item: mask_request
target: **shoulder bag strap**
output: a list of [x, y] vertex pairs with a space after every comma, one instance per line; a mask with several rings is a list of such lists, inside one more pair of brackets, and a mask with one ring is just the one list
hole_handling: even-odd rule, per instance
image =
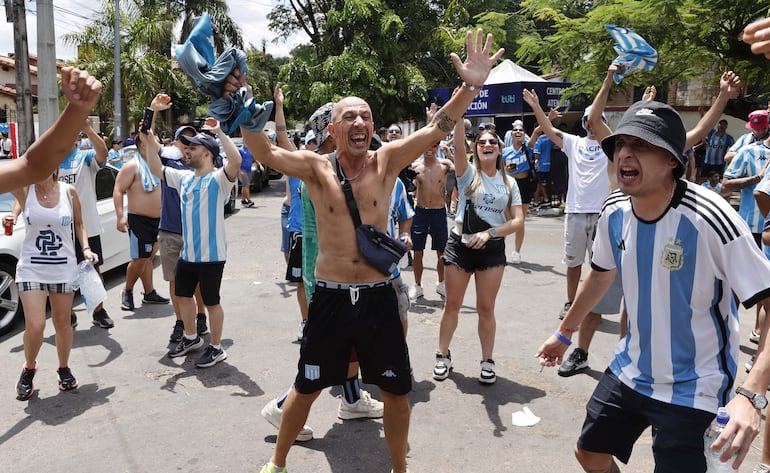
[[343, 177], [340, 164], [336, 157], [336, 152], [334, 152], [329, 154], [329, 160], [334, 167], [338, 178], [341, 184], [343, 192], [345, 196], [347, 206], [353, 221], [354, 227], [357, 228], [361, 225], [360, 215], [350, 183]]

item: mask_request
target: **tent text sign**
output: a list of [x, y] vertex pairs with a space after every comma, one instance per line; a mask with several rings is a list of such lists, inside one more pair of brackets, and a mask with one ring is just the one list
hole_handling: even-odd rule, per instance
[[[519, 115], [532, 112], [530, 107], [522, 100], [522, 92], [523, 88], [534, 89], [538, 96], [542, 107], [547, 111], [554, 107], [569, 107], [569, 101], [561, 102], [562, 96], [566, 90], [571, 84], [563, 82], [514, 82], [516, 83], [492, 84], [485, 84], [467, 110], [466, 115], [470, 116], [487, 115]], [[453, 91], [453, 88], [438, 88], [428, 90], [429, 103], [435, 102], [440, 107], [449, 100]]]

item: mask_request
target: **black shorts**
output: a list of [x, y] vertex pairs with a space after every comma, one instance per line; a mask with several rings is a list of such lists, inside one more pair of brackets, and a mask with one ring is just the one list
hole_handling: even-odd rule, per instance
[[[98, 255], [98, 261], [94, 266], [101, 266], [103, 262], [103, 253], [101, 244], [100, 235], [95, 235], [97, 236], [88, 237], [88, 245], [91, 251], [92, 252]], [[77, 262], [79, 263], [84, 260], [82, 253], [82, 249], [79, 240], [75, 237], [75, 250]]]
[[577, 446], [587, 451], [612, 455], [624, 463], [628, 462], [635, 442], [650, 425], [653, 429], [653, 452], [656, 464], [655, 473], [703, 473], [706, 469], [703, 439], [704, 432], [716, 414], [696, 409], [674, 405], [653, 399], [638, 393], [624, 384], [608, 369], [601, 378], [586, 407], [587, 414]]
[[521, 196], [521, 201], [522, 205], [528, 205], [532, 200], [535, 191], [536, 183], [532, 181], [529, 176], [521, 179], [517, 178], [515, 179]]
[[294, 385], [297, 391], [304, 394], [314, 393], [326, 387], [343, 384], [347, 378], [348, 364], [351, 358], [351, 352], [354, 348], [360, 364], [363, 382], [377, 385], [384, 391], [398, 395], [407, 394], [411, 389], [411, 370], [407, 346], [399, 314], [396, 292], [390, 282], [382, 282], [380, 286], [351, 288], [343, 284], [341, 289], [337, 284], [319, 280], [310, 302], [308, 316], [301, 344], [298, 371]]
[[303, 282], [302, 273], [302, 232], [290, 232], [290, 239], [289, 254], [287, 262], [286, 280], [290, 282]]
[[496, 238], [488, 241], [484, 248], [480, 249], [472, 249], [465, 246], [461, 241], [461, 236], [451, 231], [442, 258], [443, 262], [447, 265], [451, 264], [456, 266], [466, 272], [471, 273], [488, 269], [493, 267], [506, 265], [505, 242], [503, 238]]
[[193, 263], [180, 259], [177, 263], [175, 277], [175, 296], [192, 298], [196, 288], [199, 284], [204, 305], [209, 306], [219, 305], [220, 301], [220, 288], [225, 262]]
[[133, 259], [142, 259], [149, 258], [151, 255], [158, 236], [160, 219], [129, 213], [127, 219], [129, 228], [130, 250], [130, 257]]
[[446, 208], [444, 207], [434, 209], [416, 206], [411, 229], [412, 247], [413, 251], [423, 251], [426, 245], [428, 235], [430, 235], [432, 243], [432, 249], [443, 253], [448, 237], [448, 229]]

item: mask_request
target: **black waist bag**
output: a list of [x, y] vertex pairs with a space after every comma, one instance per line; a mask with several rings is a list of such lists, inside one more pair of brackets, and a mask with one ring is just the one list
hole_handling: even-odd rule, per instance
[[391, 275], [396, 269], [399, 261], [407, 251], [406, 246], [370, 224], [359, 224], [356, 229], [356, 237], [359, 250], [362, 255], [372, 266], [385, 275]]
[[[481, 218], [476, 212], [473, 204], [470, 199], [466, 199], [463, 224], [462, 227], [463, 234], [470, 234], [482, 232], [493, 227]], [[497, 252], [505, 249], [505, 242], [503, 237], [496, 237], [494, 238], [490, 238], [480, 250], [481, 251]]]

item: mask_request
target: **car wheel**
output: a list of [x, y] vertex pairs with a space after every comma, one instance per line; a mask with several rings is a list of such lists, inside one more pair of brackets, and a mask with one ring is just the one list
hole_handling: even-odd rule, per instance
[[0, 335], [7, 333], [12, 329], [17, 321], [23, 318], [23, 308], [20, 302], [18, 289], [15, 280], [15, 266], [5, 261], [0, 261]]

